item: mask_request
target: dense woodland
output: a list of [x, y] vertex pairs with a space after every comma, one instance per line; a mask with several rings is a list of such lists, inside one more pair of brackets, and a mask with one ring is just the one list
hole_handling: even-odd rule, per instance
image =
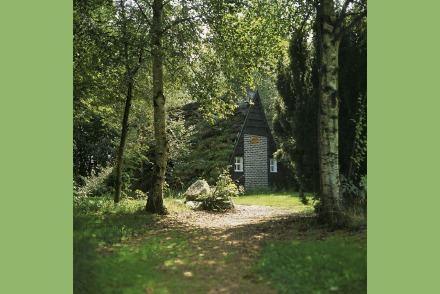
[[291, 188], [304, 192], [313, 192], [317, 200], [316, 210], [326, 223], [338, 223], [347, 208], [356, 205], [366, 206], [367, 178], [367, 84], [366, 80], [367, 39], [366, 0], [346, 0], [341, 2], [332, 0], [299, 1], [291, 0], [245, 0], [233, 1], [221, 0], [173, 1], [155, 0], [74, 0], [73, 47], [74, 94], [73, 141], [74, 194], [80, 196], [113, 195], [115, 204], [125, 197], [136, 197], [147, 194], [146, 211], [159, 214], [167, 213], [163, 200], [167, 195], [183, 191], [197, 179], [203, 178], [213, 185], [228, 163], [236, 134], [242, 119], [235, 111], [238, 102], [243, 100], [248, 89], [258, 89], [278, 146], [277, 159], [291, 165]]

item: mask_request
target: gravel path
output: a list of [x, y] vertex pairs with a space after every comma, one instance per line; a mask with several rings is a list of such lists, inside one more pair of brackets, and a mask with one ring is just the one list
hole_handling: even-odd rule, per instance
[[203, 211], [179, 213], [178, 215], [174, 215], [170, 216], [180, 223], [192, 226], [203, 228], [208, 228], [225, 229], [248, 224], [254, 224], [295, 214], [295, 211], [285, 209], [269, 207], [270, 206], [244, 205], [235, 205], [235, 209], [231, 211], [223, 213], [207, 212]]

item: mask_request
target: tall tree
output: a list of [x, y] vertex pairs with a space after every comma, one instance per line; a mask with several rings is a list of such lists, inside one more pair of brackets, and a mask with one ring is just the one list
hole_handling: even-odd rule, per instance
[[336, 28], [336, 14], [333, 0], [320, 0], [320, 6], [318, 6], [319, 28], [319, 47], [321, 55], [320, 65], [319, 102], [319, 110], [318, 133], [319, 142], [318, 147], [320, 175], [320, 194], [322, 202], [323, 215], [328, 216], [330, 222], [335, 222], [334, 215], [340, 213], [342, 198], [340, 187], [339, 166], [339, 152], [338, 139], [339, 131], [338, 127], [339, 109], [339, 94], [338, 90], [339, 82], [339, 71], [338, 54], [340, 41], [335, 34]]
[[[145, 79], [138, 77], [150, 67], [142, 61], [149, 55], [144, 54], [144, 49], [148, 43], [148, 28], [140, 20], [138, 9], [129, 0], [95, 0], [91, 1], [75, 0], [74, 5], [74, 157], [75, 179], [77, 184], [81, 184], [81, 179], [92, 175], [92, 170], [99, 173], [102, 167], [113, 165], [113, 172], [105, 182], [109, 192], [114, 188], [115, 203], [119, 202], [122, 186], [121, 176], [124, 170], [124, 184], [128, 184], [128, 174], [123, 168], [128, 149], [129, 161], [127, 167], [132, 168], [133, 158], [141, 152], [139, 137], [134, 134], [145, 122], [150, 105], [135, 98], [149, 90]], [[134, 113], [130, 113], [131, 104], [135, 104]]]
[[74, 133], [74, 176], [77, 181], [82, 177], [91, 175], [93, 171], [99, 171], [100, 167], [104, 167], [112, 163], [117, 132], [119, 122], [115, 118], [115, 114], [119, 109], [119, 93], [121, 86], [119, 78], [123, 70], [122, 66], [117, 60], [115, 52], [117, 38], [115, 38], [115, 27], [109, 24], [114, 20], [113, 2], [108, 0], [96, 0], [92, 1], [74, 0], [73, 34], [74, 32], [73, 52], [73, 99], [74, 115], [73, 119]]
[[360, 11], [355, 11], [356, 16], [347, 24], [345, 23], [347, 18], [347, 9], [353, 2], [353, 0], [346, 0], [338, 17], [334, 0], [320, 0], [317, 6], [318, 26], [318, 41], [320, 53], [319, 80], [319, 115], [318, 128], [319, 144], [318, 144], [320, 175], [320, 194], [322, 206], [321, 217], [329, 223], [335, 224], [340, 221], [340, 214], [342, 210], [342, 197], [340, 184], [339, 153], [339, 126], [338, 122], [339, 116], [339, 47], [341, 39], [346, 32], [364, 17], [366, 16], [366, 7], [360, 1]]
[[[302, 7], [304, 12], [298, 17], [293, 25], [293, 31], [289, 52], [290, 62], [287, 67], [280, 65], [277, 87], [282, 99], [276, 106], [274, 129], [281, 141], [283, 150], [295, 164], [298, 179], [303, 190], [316, 192], [320, 196], [321, 204], [317, 207], [322, 216], [332, 222], [332, 212], [340, 208], [341, 200], [338, 179], [340, 173], [346, 175], [350, 173], [350, 163], [353, 157], [357, 160], [360, 156], [353, 156], [353, 146], [356, 145], [356, 151], [364, 152], [365, 145], [360, 146], [364, 139], [356, 139], [355, 132], [361, 136], [366, 131], [358, 126], [366, 121], [358, 118], [365, 113], [359, 106], [358, 98], [363, 97], [366, 90], [366, 22], [364, 18], [366, 11], [362, 1], [348, 1], [341, 7], [333, 7], [333, 12], [327, 7], [325, 20], [335, 27], [324, 24], [322, 2], [301, 2], [309, 6]], [[357, 121], [358, 128], [354, 125], [353, 121]], [[338, 52], [342, 43], [342, 53]], [[343, 144], [338, 144], [341, 138]], [[358, 168], [360, 161], [356, 161]], [[332, 190], [335, 186], [337, 191]], [[321, 187], [322, 182], [325, 187]]]
[[132, 102], [135, 79], [136, 75], [143, 63], [143, 53], [145, 45], [146, 32], [139, 32], [140, 27], [136, 18], [136, 11], [130, 6], [126, 7], [125, 0], [120, 0], [119, 5], [119, 9], [116, 10], [119, 16], [121, 45], [121, 54], [125, 70], [125, 75], [123, 79], [126, 85], [126, 95], [119, 146], [116, 157], [115, 168], [115, 187], [114, 202], [118, 203], [120, 199], [122, 183], [122, 179], [124, 152], [127, 138], [129, 114]]
[[[155, 0], [150, 2], [134, 0], [150, 27], [153, 86], [152, 97], [154, 110], [155, 150], [153, 181], [153, 186], [147, 199], [146, 210], [150, 212], [162, 214], [166, 213], [166, 209], [163, 204], [163, 191], [168, 153], [168, 146], [166, 138], [166, 123], [165, 98], [167, 90], [164, 85], [165, 74], [177, 76], [181, 75], [188, 79], [188, 89], [196, 98], [200, 99], [205, 110], [210, 109], [211, 113], [215, 112], [214, 117], [220, 117], [225, 111], [233, 109], [234, 85], [240, 84], [242, 89], [251, 84], [251, 74], [256, 67], [264, 61], [270, 59], [267, 53], [276, 51], [279, 31], [270, 30], [275, 27], [274, 15], [289, 6], [287, 4], [275, 6], [261, 4], [268, 4], [268, 0], [251, 0], [234, 3], [228, 1], [210, 0], [189, 2], [185, 1], [169, 1]], [[254, 24], [254, 34], [249, 30], [245, 30], [247, 22]], [[189, 74], [182, 72], [182, 61], [186, 61]], [[261, 32], [260, 39], [255, 38], [255, 32]], [[248, 11], [255, 13], [255, 18], [249, 17]], [[244, 46], [232, 45], [234, 41], [238, 41]], [[268, 45], [258, 47], [253, 45], [258, 43]], [[263, 18], [268, 23], [260, 23]], [[167, 63], [172, 65], [167, 67]]]
[[278, 70], [277, 88], [282, 100], [276, 102], [275, 106], [276, 114], [273, 122], [275, 135], [279, 138], [282, 154], [286, 155], [294, 165], [295, 169], [296, 177], [300, 184], [302, 191], [315, 192], [319, 192], [319, 174], [317, 129], [318, 109], [318, 90], [317, 52], [312, 44], [315, 44], [316, 37], [309, 45], [309, 26], [300, 26], [292, 33], [289, 49], [289, 61], [287, 66], [280, 64]]
[[165, 175], [168, 152], [168, 147], [166, 135], [165, 114], [165, 98], [164, 91], [163, 68], [163, 61], [164, 61], [162, 44], [163, 32], [163, 0], [154, 0], [152, 5], [153, 15], [151, 27], [151, 41], [152, 63], [153, 91], [154, 123], [154, 129], [156, 148], [154, 160], [153, 185], [151, 193], [149, 194], [146, 206], [146, 211], [154, 213], [163, 214], [167, 212], [163, 202], [163, 188], [165, 181]]

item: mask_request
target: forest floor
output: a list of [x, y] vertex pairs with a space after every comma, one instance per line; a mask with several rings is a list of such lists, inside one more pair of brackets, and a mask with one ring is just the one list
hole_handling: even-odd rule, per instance
[[226, 212], [220, 213], [201, 211], [189, 211], [177, 213], [172, 213], [169, 217], [164, 219], [165, 222], [176, 221], [184, 226], [192, 226], [201, 228], [222, 229], [226, 229], [260, 223], [279, 219], [286, 216], [293, 216], [296, 212], [289, 209], [276, 208], [268, 206], [254, 205], [245, 205], [235, 204], [235, 209]]
[[202, 293], [278, 293], [264, 283], [258, 281], [258, 277], [248, 270], [258, 254], [265, 239], [285, 239], [286, 229], [293, 224], [292, 220], [297, 213], [289, 209], [285, 209], [254, 205], [235, 205], [235, 209], [231, 211], [222, 213], [195, 211], [173, 212], [157, 221], [147, 234], [137, 240], [142, 243], [143, 239], [153, 236], [161, 238], [173, 238], [166, 232], [181, 232], [187, 234], [190, 251], [180, 255], [186, 256], [187, 262], [182, 261], [182, 257], [172, 260], [158, 269], [165, 275], [179, 270], [186, 279], [192, 279], [197, 283], [205, 283], [210, 287], [202, 289]]
[[[128, 232], [116, 241], [101, 242], [90, 256], [94, 260], [93, 269], [96, 273], [94, 277], [87, 277], [83, 282], [77, 278], [77, 293], [94, 291], [86, 288], [91, 284], [99, 288], [96, 292], [109, 293], [278, 293], [292, 293], [294, 285], [289, 285], [292, 274], [280, 281], [275, 281], [261, 271], [267, 269], [270, 276], [278, 267], [284, 271], [280, 275], [288, 274], [292, 263], [289, 256], [293, 248], [291, 242], [320, 242], [321, 246], [328, 246], [321, 240], [330, 240], [334, 237], [349, 240], [350, 244], [366, 244], [366, 231], [334, 231], [311, 224], [314, 220], [313, 213], [282, 207], [236, 204], [234, 210], [222, 213], [177, 209], [172, 203], [169, 216], [153, 217], [140, 212], [125, 214], [104, 214], [99, 226], [114, 227], [123, 222], [122, 231]], [[262, 257], [268, 248], [289, 243], [288, 252], [284, 253], [282, 248], [275, 247], [278, 251], [269, 254], [269, 260], [262, 261]], [[93, 228], [89, 222], [90, 235], [100, 238], [98, 231], [104, 231], [104, 227]], [[300, 288], [296, 291], [320, 291], [327, 294], [319, 288], [308, 289]], [[271, 261], [272, 256], [281, 256], [282, 261]], [[336, 282], [337, 278], [332, 276], [328, 279]], [[285, 265], [281, 264], [283, 259], [289, 262]], [[337, 244], [339, 252], [342, 245]], [[307, 279], [303, 279], [302, 283], [307, 283]], [[329, 287], [313, 283], [320, 287]], [[268, 268], [273, 265], [276, 269]], [[352, 291], [359, 292], [359, 288]]]

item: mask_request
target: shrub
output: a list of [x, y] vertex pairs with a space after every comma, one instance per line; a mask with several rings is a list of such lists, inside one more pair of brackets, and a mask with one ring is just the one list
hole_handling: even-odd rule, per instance
[[211, 189], [211, 193], [202, 200], [201, 208], [205, 210], [214, 211], [223, 211], [234, 208], [232, 197], [236, 197], [243, 193], [243, 188], [236, 185], [237, 184], [233, 181], [227, 168], [220, 174], [218, 178], [215, 186]]
[[134, 191], [134, 195], [133, 198], [137, 200], [146, 200], [148, 193], [144, 193], [143, 191], [137, 189], [137, 190]]
[[362, 176], [357, 184], [352, 181], [348, 181], [342, 174], [341, 176], [341, 188], [343, 196], [345, 202], [345, 206], [365, 206], [367, 199], [367, 175]]
[[113, 172], [113, 167], [108, 167], [101, 170], [100, 172], [96, 171], [92, 172], [92, 175], [88, 177], [80, 177], [84, 184], [75, 188], [74, 193], [75, 196], [88, 196], [103, 195], [111, 193], [113, 188], [111, 185], [109, 187], [109, 178], [111, 178], [112, 170]]

